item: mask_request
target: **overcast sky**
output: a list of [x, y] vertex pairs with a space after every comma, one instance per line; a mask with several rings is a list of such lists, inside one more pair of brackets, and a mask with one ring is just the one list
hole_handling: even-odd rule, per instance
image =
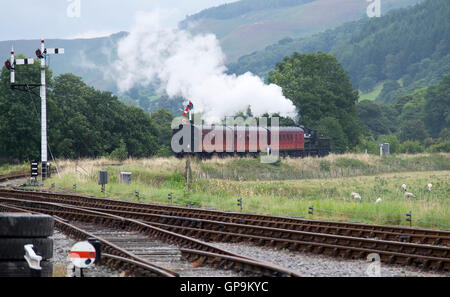
[[[225, 3], [235, 2], [237, 0], [0, 0], [2, 11], [0, 19], [0, 40], [34, 39], [45, 38], [65, 38], [105, 36], [120, 31], [127, 31], [133, 23], [135, 12], [140, 11], [150, 11], [156, 9], [169, 10], [172, 17], [167, 25], [173, 25], [189, 14], [193, 14], [203, 9]], [[81, 4], [78, 9], [77, 3]]]

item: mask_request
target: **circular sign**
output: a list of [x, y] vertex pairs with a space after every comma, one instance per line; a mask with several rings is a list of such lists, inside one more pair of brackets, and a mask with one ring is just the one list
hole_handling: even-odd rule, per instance
[[70, 252], [70, 259], [74, 266], [78, 268], [87, 268], [92, 265], [95, 261], [96, 255], [96, 251], [94, 247], [89, 242], [85, 241], [83, 242], [79, 242], [75, 244], [72, 248]]

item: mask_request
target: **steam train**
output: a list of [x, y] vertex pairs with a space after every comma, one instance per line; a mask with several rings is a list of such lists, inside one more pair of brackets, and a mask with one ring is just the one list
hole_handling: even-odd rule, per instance
[[[208, 158], [214, 155], [221, 156], [226, 156], [235, 155], [240, 156], [251, 155], [255, 156], [261, 153], [273, 153], [276, 149], [280, 156], [302, 157], [311, 156], [323, 157], [330, 153], [330, 138], [320, 135], [314, 130], [305, 128], [304, 126], [294, 127], [278, 127], [276, 130], [270, 127], [264, 128], [260, 127], [242, 126], [213, 126], [197, 125], [188, 122], [180, 125], [173, 130], [172, 145], [172, 149], [176, 157], [182, 158], [187, 155], [191, 155], [198, 156], [202, 158]], [[276, 136], [275, 132], [278, 132], [278, 140]]]

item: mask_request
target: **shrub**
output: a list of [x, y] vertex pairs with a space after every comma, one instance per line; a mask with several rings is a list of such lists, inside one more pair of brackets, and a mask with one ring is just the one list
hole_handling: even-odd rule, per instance
[[117, 148], [113, 151], [111, 152], [110, 157], [111, 159], [116, 160], [121, 162], [127, 159], [128, 157], [128, 151], [127, 151], [125, 143], [121, 139], [119, 148]]
[[367, 149], [367, 152], [369, 154], [378, 154], [379, 152], [378, 146], [375, 142], [373, 138], [363, 138], [360, 140], [360, 144], [355, 147], [354, 151], [358, 153], [365, 153]]
[[400, 151], [400, 143], [398, 139], [395, 135], [392, 134], [392, 135], [381, 136], [379, 139], [379, 143], [389, 143], [390, 145], [390, 153], [392, 154], [399, 153]]
[[402, 143], [400, 147], [402, 153], [413, 154], [420, 153], [424, 152], [424, 148], [420, 143], [419, 141], [406, 141]]
[[439, 152], [450, 152], [450, 140], [447, 141], [433, 145], [430, 146], [427, 150], [427, 151], [432, 153]]
[[368, 167], [368, 164], [356, 159], [342, 158], [340, 158], [335, 160], [335, 165], [338, 167], [344, 168], [359, 169], [364, 169]]
[[161, 157], [170, 157], [172, 155], [172, 151], [167, 146], [163, 145], [158, 149], [157, 153], [156, 151], [156, 156]]
[[324, 171], [329, 172], [330, 170], [331, 164], [330, 162], [325, 160], [321, 160], [320, 163], [320, 171]]

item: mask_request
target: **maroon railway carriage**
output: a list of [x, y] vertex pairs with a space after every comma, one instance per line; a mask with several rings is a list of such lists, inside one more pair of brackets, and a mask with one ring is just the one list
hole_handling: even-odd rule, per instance
[[[191, 128], [191, 139], [189, 147], [195, 147], [194, 152], [190, 152], [190, 149], [175, 154], [180, 157], [186, 154], [193, 154], [208, 157], [214, 155], [256, 155], [262, 152], [266, 152], [269, 150], [277, 150], [276, 140], [274, 136], [275, 129], [269, 128], [242, 126], [208, 126], [192, 125], [186, 124], [186, 128]], [[278, 151], [281, 156], [303, 156], [308, 153], [305, 151], [305, 133], [303, 129], [299, 127], [279, 127]], [[178, 132], [184, 125], [179, 127], [174, 133]]]

